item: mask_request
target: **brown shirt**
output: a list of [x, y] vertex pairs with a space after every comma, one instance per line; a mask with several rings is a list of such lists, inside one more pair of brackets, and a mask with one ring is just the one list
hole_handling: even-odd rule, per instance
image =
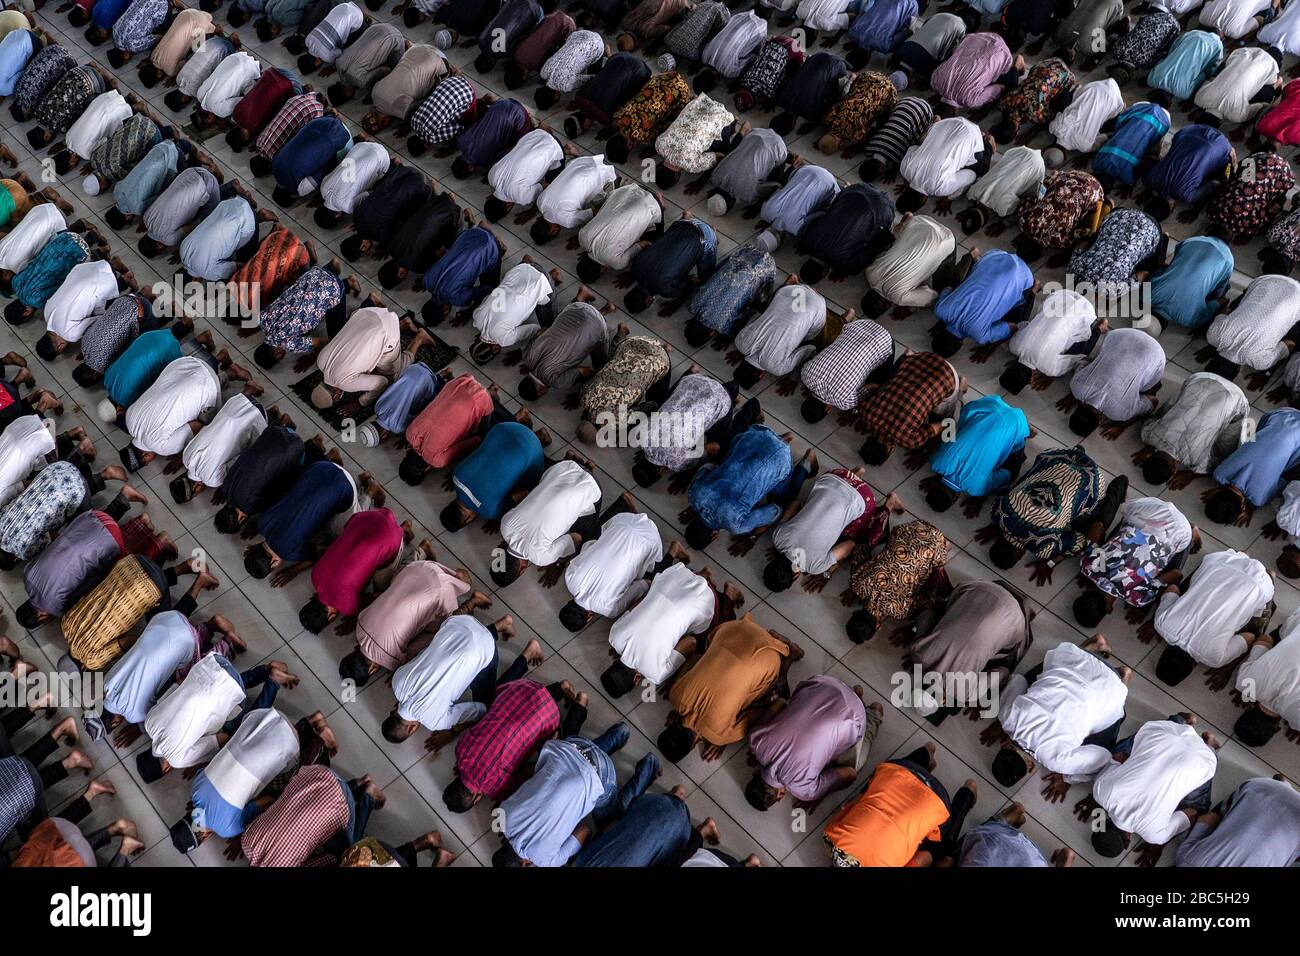
[[745, 712], [769, 692], [780, 673], [782, 659], [790, 653], [788, 645], [774, 637], [747, 614], [743, 619], [726, 623], [717, 628], [706, 651], [695, 664], [676, 681], [670, 693], [670, 701], [685, 725], [709, 743], [722, 746], [743, 740], [755, 715]]
[[920, 663], [925, 670], [940, 673], [981, 673], [1003, 666], [1012, 670], [1032, 642], [1025, 598], [1003, 582], [978, 580], [965, 583], [955, 589], [942, 616], [931, 626], [919, 622], [917, 636], [907, 653], [909, 663]]

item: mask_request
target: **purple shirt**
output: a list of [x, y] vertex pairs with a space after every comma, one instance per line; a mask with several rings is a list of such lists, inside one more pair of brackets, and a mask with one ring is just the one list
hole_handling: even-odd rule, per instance
[[751, 732], [749, 742], [751, 751], [759, 764], [764, 782], [773, 787], [784, 787], [796, 800], [814, 801], [828, 793], [837, 774], [829, 766], [836, 756], [856, 744], [864, 733], [866, 713], [862, 700], [843, 682], [827, 675], [819, 675], [799, 684], [787, 705], [774, 720]]

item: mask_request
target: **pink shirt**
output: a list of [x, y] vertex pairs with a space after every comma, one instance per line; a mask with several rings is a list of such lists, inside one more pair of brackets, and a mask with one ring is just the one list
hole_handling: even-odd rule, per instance
[[406, 431], [405, 436], [412, 449], [432, 468], [441, 468], [456, 461], [477, 447], [480, 440], [475, 431], [479, 421], [493, 410], [492, 396], [471, 374], [464, 374], [454, 379], [442, 388], [432, 402], [412, 420]]
[[313, 568], [311, 578], [318, 599], [344, 617], [354, 616], [359, 608], [360, 595], [377, 569], [390, 563], [400, 551], [404, 533], [389, 509], [372, 509], [355, 513], [348, 521], [339, 537], [331, 544]]
[[358, 616], [357, 632], [359, 648], [367, 659], [391, 671], [396, 669], [420, 652], [448, 616], [455, 612], [462, 598], [469, 590], [469, 585], [456, 577], [449, 568], [435, 561], [416, 561], [403, 567], [386, 590]]

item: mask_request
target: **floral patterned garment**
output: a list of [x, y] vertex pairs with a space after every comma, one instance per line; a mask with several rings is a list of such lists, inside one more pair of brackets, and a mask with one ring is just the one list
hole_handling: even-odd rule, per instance
[[54, 85], [36, 107], [33, 115], [38, 125], [46, 131], [57, 134], [66, 133], [90, 102], [104, 91], [104, 79], [93, 67], [86, 65], [68, 71]]
[[1053, 102], [1063, 93], [1075, 89], [1077, 82], [1072, 72], [1063, 60], [1053, 57], [1036, 64], [1031, 68], [1017, 87], [1002, 96], [998, 104], [1004, 116], [1019, 124], [1040, 124], [1047, 121], [1054, 112]]
[[1047, 249], [1066, 249], [1073, 243], [1075, 230], [1082, 218], [1095, 209], [1104, 200], [1104, 189], [1095, 177], [1083, 171], [1072, 170], [1065, 172], [1051, 172], [1045, 183], [1044, 193], [1040, 198], [1022, 203], [1019, 213], [1019, 229], [1027, 236]]
[[22, 118], [29, 117], [47, 94], [64, 74], [76, 67], [76, 59], [61, 45], [54, 43], [46, 46], [36, 53], [24, 68], [18, 80], [13, 94], [15, 107]]
[[741, 87], [757, 100], [770, 100], [785, 80], [792, 66], [802, 62], [803, 54], [794, 38], [784, 35], [769, 38], [760, 48], [754, 59], [742, 74], [740, 79]]
[[881, 117], [893, 110], [898, 101], [897, 90], [884, 74], [872, 71], [858, 73], [854, 78], [848, 94], [830, 109], [824, 119], [828, 132], [846, 144], [858, 143], [864, 140], [880, 121]]
[[57, 461], [44, 468], [28, 486], [0, 514], [0, 550], [26, 562], [40, 553], [66, 521], [79, 512], [89, 496], [89, 487], [75, 465], [65, 461]]
[[1130, 606], [1141, 607], [1148, 605], [1158, 597], [1162, 587], [1159, 577], [1173, 556], [1167, 544], [1132, 526], [1124, 526], [1118, 533], [1102, 544], [1089, 546], [1080, 559], [1080, 573], [1104, 592], [1120, 599]]
[[1112, 51], [1118, 63], [1131, 70], [1143, 69], [1154, 65], [1164, 54], [1180, 31], [1179, 20], [1171, 13], [1164, 10], [1156, 10], [1141, 17], [1129, 32], [1113, 41]]
[[727, 257], [714, 274], [699, 287], [690, 299], [689, 308], [692, 317], [701, 324], [723, 336], [729, 335], [734, 325], [754, 300], [776, 283], [777, 269], [773, 256], [751, 244], [737, 248]]
[[1275, 204], [1279, 204], [1296, 182], [1290, 163], [1275, 151], [1256, 152], [1243, 159], [1225, 186], [1212, 200], [1207, 209], [1210, 219], [1223, 225], [1230, 235], [1252, 237], [1262, 231], [1276, 212]]
[[640, 91], [616, 111], [613, 118], [615, 128], [629, 147], [645, 145], [659, 136], [694, 97], [690, 85], [680, 72], [673, 71], [653, 76]]
[[1118, 293], [1127, 289], [1138, 266], [1159, 247], [1162, 237], [1161, 227], [1153, 217], [1138, 209], [1118, 209], [1102, 221], [1095, 240], [1089, 248], [1074, 253], [1065, 271], [1077, 280], [1091, 283], [1101, 291]]
[[1300, 209], [1296, 209], [1280, 218], [1270, 227], [1267, 238], [1269, 245], [1287, 257], [1294, 259], [1300, 256]]
[[312, 351], [311, 333], [320, 323], [326, 314], [343, 302], [345, 290], [340, 278], [324, 266], [315, 266], [308, 269], [261, 312], [261, 330], [267, 344], [293, 354], [305, 354]]

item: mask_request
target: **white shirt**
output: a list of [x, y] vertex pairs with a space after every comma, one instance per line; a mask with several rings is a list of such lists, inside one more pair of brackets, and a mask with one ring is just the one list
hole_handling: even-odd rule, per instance
[[33, 205], [17, 224], [0, 241], [0, 269], [16, 273], [23, 269], [51, 237], [67, 228], [66, 219], [53, 202], [46, 202]]
[[1292, 480], [1287, 483], [1283, 490], [1283, 503], [1279, 506], [1275, 521], [1288, 535], [1289, 543], [1295, 546], [1300, 546], [1300, 480]]
[[714, 617], [716, 598], [707, 581], [684, 564], [674, 564], [655, 577], [644, 599], [615, 622], [610, 630], [609, 642], [624, 664], [657, 686], [680, 667], [685, 658], [674, 647], [683, 635], [704, 633]]
[[532, 337], [541, 329], [534, 316], [537, 306], [550, 302], [552, 287], [546, 274], [530, 263], [520, 263], [509, 270], [495, 289], [483, 299], [473, 312], [473, 324], [483, 341], [506, 348]]
[[576, 228], [588, 222], [594, 214], [593, 204], [617, 178], [617, 170], [607, 162], [605, 156], [584, 155], [570, 161], [560, 173], [541, 193], [536, 200], [538, 211], [546, 221], [567, 229]]
[[823, 574], [836, 563], [831, 552], [846, 527], [865, 513], [865, 500], [856, 488], [842, 477], [828, 472], [818, 477], [805, 503], [790, 519], [779, 524], [773, 531], [773, 545], [790, 560], [795, 571]]
[[459, 724], [475, 721], [487, 712], [485, 705], [472, 701], [456, 703], [469, 687], [474, 678], [492, 661], [495, 653], [495, 638], [488, 628], [469, 614], [449, 616], [439, 628], [432, 640], [417, 656], [393, 672], [392, 686], [398, 705], [397, 710], [401, 719], [417, 721], [430, 731], [448, 730]]
[[1260, 44], [1274, 48], [1285, 54], [1293, 54], [1300, 53], [1300, 3], [1288, 0], [1283, 7], [1276, 19], [1260, 28], [1257, 34], [1257, 38]]
[[77, 264], [71, 269], [61, 285], [47, 300], [43, 312], [47, 330], [71, 343], [78, 342], [86, 329], [109, 302], [117, 296], [118, 280], [110, 264], [104, 260], [92, 260]]
[[211, 422], [201, 429], [186, 445], [182, 454], [182, 462], [189, 477], [209, 488], [221, 488], [229, 466], [238, 456], [267, 426], [265, 415], [248, 397], [241, 393], [230, 398], [221, 408]]
[[250, 89], [260, 76], [261, 69], [258, 60], [248, 52], [239, 51], [223, 59], [199, 88], [196, 96], [199, 107], [220, 118], [228, 118], [243, 95]]
[[1017, 209], [1021, 201], [1027, 198], [1036, 198], [1041, 195], [1046, 169], [1041, 150], [1025, 146], [1015, 146], [998, 156], [988, 171], [971, 186], [967, 193], [967, 198], [986, 206], [998, 216], [1008, 216]]
[[351, 214], [358, 203], [389, 170], [392, 160], [387, 148], [377, 142], [363, 140], [354, 143], [342, 160], [321, 182], [320, 191], [324, 208], [338, 213]]
[[578, 235], [580, 247], [595, 261], [609, 268], [620, 271], [626, 269], [636, 248], [636, 244], [647, 230], [662, 221], [662, 210], [653, 194], [635, 182], [614, 189], [589, 222], [582, 227]]
[[65, 145], [73, 154], [88, 160], [94, 148], [103, 138], [113, 134], [134, 112], [121, 93], [115, 90], [110, 90], [98, 95], [86, 108], [69, 129], [65, 138]]
[[144, 723], [145, 733], [150, 737], [154, 756], [168, 761], [173, 768], [183, 769], [203, 764], [218, 750], [217, 733], [245, 698], [245, 688], [226, 670], [217, 654], [208, 654], [191, 669], [183, 682], [170, 688], [149, 712]]
[[566, 568], [564, 582], [578, 606], [600, 616], [612, 618], [617, 617], [648, 590], [650, 583], [643, 578], [663, 557], [663, 546], [658, 528], [647, 515], [636, 513], [619, 513], [605, 522], [597, 539], [584, 542], [582, 549]]
[[545, 567], [575, 553], [576, 547], [569, 533], [574, 522], [581, 517], [595, 513], [601, 498], [601, 488], [591, 473], [575, 461], [563, 460], [545, 470], [537, 486], [501, 519], [500, 531], [510, 553], [540, 567]]
[[1289, 354], [1281, 341], [1300, 318], [1300, 282], [1285, 275], [1261, 275], [1251, 280], [1241, 300], [1232, 312], [1219, 314], [1207, 328], [1206, 339], [1225, 359], [1258, 371], [1267, 371]]
[[900, 174], [911, 187], [926, 196], [943, 197], [954, 197], [960, 194], [976, 180], [976, 173], [970, 166], [985, 147], [983, 135], [979, 127], [968, 119], [954, 116], [938, 120], [931, 127], [920, 144], [910, 147], [900, 163]]
[[813, 288], [799, 283], [779, 287], [762, 314], [746, 324], [736, 336], [735, 346], [752, 366], [777, 376], [784, 376], [795, 370], [816, 352], [813, 341], [825, 326], [826, 306], [824, 298]]
[[1208, 0], [1202, 8], [1199, 17], [1200, 24], [1211, 30], [1216, 30], [1228, 39], [1240, 40], [1255, 28], [1254, 18], [1268, 10], [1271, 5], [1271, 0]]
[[543, 189], [545, 176], [564, 163], [563, 149], [550, 132], [539, 128], [525, 134], [508, 153], [491, 166], [487, 177], [496, 198], [504, 202], [526, 205], [533, 204]]
[[272, 708], [252, 710], [244, 717], [236, 731], [204, 770], [205, 776], [224, 801], [233, 807], [242, 808], [254, 799], [276, 776], [297, 766], [300, 742], [293, 724], [286, 716]]
[[1111, 762], [1094, 780], [1093, 797], [1107, 812], [1110, 824], [1137, 835], [1146, 843], [1161, 846], [1190, 827], [1188, 816], [1176, 808], [1187, 795], [1214, 777], [1217, 761], [1216, 754], [1201, 738], [1193, 726], [1158, 719], [1144, 724], [1137, 733], [1130, 756], [1123, 762]]
[[306, 48], [311, 55], [327, 64], [333, 64], [348, 42], [353, 33], [364, 24], [364, 16], [358, 6], [350, 1], [336, 4], [325, 16], [324, 21], [308, 34], [305, 41]]
[[1101, 128], [1106, 122], [1124, 110], [1125, 103], [1117, 82], [1112, 78], [1086, 83], [1077, 91], [1070, 104], [1053, 119], [1049, 128], [1060, 146], [1065, 149], [1090, 152], [1095, 148]]
[[1279, 640], [1271, 649], [1260, 645], [1253, 645], [1246, 660], [1239, 668], [1235, 685], [1246, 700], [1253, 700], [1281, 717], [1291, 728], [1300, 729], [1300, 638], [1295, 637], [1300, 628], [1300, 609], [1293, 611], [1279, 630]]
[[192, 437], [189, 424], [216, 408], [221, 396], [221, 385], [217, 372], [201, 358], [192, 355], [181, 357], [168, 364], [149, 388], [126, 411], [125, 424], [134, 444], [139, 450], [165, 456], [180, 454]]
[[1084, 354], [1067, 354], [1065, 350], [1089, 339], [1096, 317], [1095, 308], [1090, 300], [1072, 289], [1061, 288], [1038, 299], [1029, 322], [1019, 327], [1008, 343], [1009, 350], [1026, 367], [1049, 377], [1059, 377], [1084, 362], [1088, 356]]
[[46, 462], [44, 457], [57, 448], [54, 433], [39, 415], [28, 415], [15, 419], [0, 435], [0, 505], [6, 504], [22, 490], [20, 483]]
[[927, 284], [936, 271], [955, 250], [955, 237], [948, 227], [929, 216], [915, 215], [903, 223], [893, 243], [875, 258], [865, 272], [867, 284], [883, 298], [898, 305], [920, 308], [932, 306], [939, 292]]
[[1064, 775], [1069, 783], [1084, 782], [1111, 763], [1111, 752], [1100, 746], [1083, 744], [1086, 738], [1111, 726], [1124, 716], [1127, 687], [1114, 670], [1096, 656], [1069, 642], [1064, 642], [1046, 652], [1041, 675], [1030, 685], [1022, 675], [1014, 675], [1002, 695], [999, 706], [1001, 728], [1020, 747], [1030, 754], [1045, 771]]
[[1270, 53], [1258, 47], [1240, 47], [1229, 54], [1220, 72], [1200, 87], [1194, 97], [1195, 104], [1228, 123], [1243, 123], [1261, 112], [1267, 104], [1260, 102], [1251, 102], [1251, 98], [1267, 83], [1274, 82], [1280, 71], [1280, 66]]
[[848, 27], [850, 0], [800, 0], [796, 10], [796, 18], [810, 29], [821, 31], [839, 31]]
[[1154, 624], [1159, 635], [1168, 643], [1184, 650], [1198, 662], [1213, 669], [1222, 666], [1241, 656], [1246, 650], [1245, 641], [1238, 634], [1248, 621], [1261, 613], [1274, 595], [1274, 582], [1261, 562], [1240, 551], [1226, 550], [1207, 555], [1195, 571], [1189, 587], [1184, 593], [1163, 595], [1158, 603]]

